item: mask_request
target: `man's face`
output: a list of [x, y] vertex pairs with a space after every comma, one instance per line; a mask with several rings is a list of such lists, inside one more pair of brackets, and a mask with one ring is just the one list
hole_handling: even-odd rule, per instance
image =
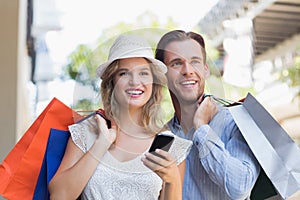
[[167, 45], [165, 51], [164, 62], [167, 66], [168, 70], [166, 74], [168, 81], [168, 86], [172, 93], [177, 97], [178, 101], [182, 104], [189, 104], [197, 102], [204, 92], [205, 82], [205, 78], [209, 75], [209, 71], [208, 67], [204, 62], [203, 53], [202, 55], [201, 47], [195, 40], [189, 39], [184, 41], [174, 41]]

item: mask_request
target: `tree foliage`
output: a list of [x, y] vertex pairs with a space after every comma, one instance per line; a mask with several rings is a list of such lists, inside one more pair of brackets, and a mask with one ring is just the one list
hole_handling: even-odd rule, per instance
[[295, 54], [292, 65], [291, 65], [288, 67], [281, 70], [279, 79], [284, 82], [288, 83], [290, 87], [295, 88], [297, 91], [294, 97], [300, 99], [300, 47], [298, 47]]

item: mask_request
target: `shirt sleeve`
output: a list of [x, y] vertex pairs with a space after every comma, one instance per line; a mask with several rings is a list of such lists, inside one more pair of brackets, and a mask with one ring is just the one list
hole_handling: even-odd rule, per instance
[[227, 194], [233, 199], [245, 199], [250, 193], [259, 174], [260, 168], [258, 163], [229, 113], [225, 113], [227, 114], [217, 117], [208, 125], [204, 125], [200, 127], [195, 131], [193, 141], [199, 152], [199, 158], [202, 165], [212, 181], [216, 183], [219, 187], [224, 188]]
[[90, 149], [94, 142], [97, 136], [97, 126], [94, 117], [91, 117], [84, 120], [79, 123], [73, 124], [69, 126], [68, 125], [69, 132], [70, 130], [71, 137], [75, 145], [84, 153], [85, 153]]
[[173, 143], [169, 151], [169, 152], [176, 161], [177, 165], [178, 165], [183, 161], [184, 161], [189, 153], [193, 143], [192, 141], [181, 138], [175, 135], [174, 136], [175, 138]]

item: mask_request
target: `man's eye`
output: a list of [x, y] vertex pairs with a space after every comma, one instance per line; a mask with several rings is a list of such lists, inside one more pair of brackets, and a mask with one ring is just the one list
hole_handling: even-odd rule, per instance
[[178, 67], [183, 65], [183, 63], [178, 61], [173, 63], [172, 62], [171, 67]]
[[191, 63], [191, 65], [196, 66], [200, 66], [201, 65], [201, 61], [199, 60], [192, 60]]

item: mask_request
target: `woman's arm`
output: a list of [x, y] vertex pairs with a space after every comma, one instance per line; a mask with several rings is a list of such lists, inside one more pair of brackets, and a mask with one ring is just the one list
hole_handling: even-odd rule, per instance
[[[181, 188], [177, 187], [178, 185], [175, 187], [173, 187], [173, 185], [168, 184], [164, 183], [161, 193], [160, 198], [160, 200], [173, 199], [182, 199], [182, 189], [184, 181], [185, 169], [185, 163], [186, 165], [185, 160], [177, 166], [181, 177]], [[176, 192], [173, 191], [175, 190]]]
[[100, 160], [115, 139], [115, 132], [110, 131], [101, 124], [105, 124], [104, 119], [97, 117], [99, 128], [99, 135], [92, 146], [89, 151], [84, 154], [74, 143], [70, 138], [62, 161], [56, 173], [49, 184], [50, 199], [76, 199], [80, 195], [88, 181], [94, 172], [97, 167]]
[[181, 200], [182, 198], [182, 187], [184, 179], [185, 167], [185, 161], [184, 161], [179, 165], [177, 166], [176, 162], [171, 156], [168, 152], [158, 149], [155, 152], [165, 158], [163, 158], [156, 156], [150, 153], [146, 153], [146, 158], [142, 159], [143, 163], [161, 177], [163, 181], [163, 185], [160, 197], [161, 200], [169, 200], [167, 199], [176, 200]]
[[69, 139], [64, 157], [55, 175], [50, 182], [49, 185], [50, 199], [76, 199], [81, 193], [89, 179], [92, 175], [98, 164], [98, 161], [89, 154], [87, 153], [85, 154], [73, 143], [72, 139]]

